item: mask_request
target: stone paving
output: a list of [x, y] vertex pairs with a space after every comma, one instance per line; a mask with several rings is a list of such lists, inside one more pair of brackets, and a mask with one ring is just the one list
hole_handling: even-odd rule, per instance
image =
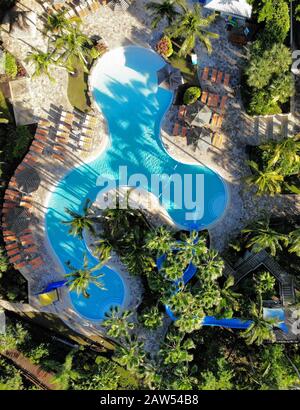
[[[222, 19], [218, 19], [210, 29], [220, 34], [220, 40], [213, 40], [213, 53], [209, 56], [202, 46], [197, 45], [196, 50], [198, 57], [200, 74], [204, 66], [209, 65], [230, 73], [233, 81], [229, 94], [230, 98], [223, 128], [224, 144], [221, 149], [210, 146], [206, 153], [195, 150], [178, 137], [172, 136], [172, 130], [178, 109], [174, 106], [166, 115], [163, 125], [162, 134], [163, 140], [170, 154], [182, 161], [198, 163], [208, 166], [220, 173], [227, 183], [230, 191], [230, 204], [224, 217], [210, 229], [212, 246], [221, 251], [228, 242], [249, 220], [256, 219], [264, 209], [279, 215], [300, 213], [299, 197], [292, 195], [259, 198], [243, 184], [243, 177], [250, 173], [246, 162], [247, 156], [245, 150], [247, 144], [258, 144], [264, 129], [264, 124], [257, 124], [257, 120], [249, 117], [244, 113], [239, 90], [239, 68], [245, 59], [245, 49], [228, 44], [227, 36]], [[83, 29], [87, 35], [100, 35], [110, 48], [132, 44], [138, 44], [147, 47], [152, 47], [160, 36], [165, 23], [160, 24], [157, 30], [150, 30], [150, 20], [144, 9], [146, 0], [138, 0], [125, 12], [114, 12], [108, 7], [102, 7], [84, 19]], [[37, 241], [43, 245], [43, 252], [47, 261], [47, 276], [43, 270], [35, 273], [35, 280], [40, 287], [50, 281], [61, 277], [63, 271], [55, 256], [51, 254], [44, 229], [44, 220], [48, 197], [58, 181], [70, 168], [92, 158], [80, 154], [67, 156], [64, 165], [40, 158], [39, 170], [43, 178], [41, 186], [34, 195], [35, 213], [34, 231]], [[46, 117], [51, 109], [51, 105], [60, 106], [67, 110], [71, 108], [67, 95], [68, 76], [65, 69], [53, 67], [50, 71], [57, 82], [52, 82], [45, 76], [30, 78], [30, 92], [34, 115], [38, 117]], [[63, 319], [78, 330], [85, 333], [98, 332], [90, 323], [86, 322], [73, 311], [67, 301], [69, 297], [66, 290], [62, 290], [61, 302], [52, 308], [61, 315], [64, 310]], [[6, 32], [1, 35], [6, 48], [20, 60], [28, 72], [32, 74], [32, 67], [24, 60], [30, 48], [23, 42], [10, 37]], [[93, 156], [97, 156], [106, 147], [107, 135], [104, 119], [101, 119], [101, 125]], [[22, 4], [41, 13], [43, 9], [33, 0], [21, 0]], [[46, 39], [39, 37], [38, 41], [40, 48], [45, 47]], [[38, 19], [38, 29], [42, 31], [42, 23]], [[33, 285], [32, 294], [36, 291], [37, 287]], [[155, 344], [154, 339], [150, 344]]]

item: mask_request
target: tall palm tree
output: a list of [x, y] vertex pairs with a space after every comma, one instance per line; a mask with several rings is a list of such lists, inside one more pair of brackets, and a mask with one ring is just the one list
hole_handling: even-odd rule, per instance
[[255, 171], [255, 175], [250, 175], [244, 179], [248, 185], [257, 187], [257, 195], [270, 194], [271, 196], [280, 193], [282, 188], [282, 184], [284, 177], [279, 174], [279, 170], [274, 170], [268, 167], [264, 170], [260, 170], [258, 164], [253, 161], [247, 161], [247, 164]]
[[216, 312], [219, 316], [224, 317], [231, 318], [234, 312], [239, 310], [240, 304], [239, 300], [241, 295], [233, 290], [233, 288], [235, 281], [234, 276], [230, 275], [225, 282], [223, 286], [220, 291], [221, 299], [219, 303], [216, 308]]
[[53, 77], [50, 74], [49, 69], [51, 65], [55, 65], [56, 64], [56, 60], [54, 58], [54, 53], [49, 51], [45, 52], [39, 51], [40, 50], [36, 50], [28, 54], [25, 60], [26, 62], [30, 62], [35, 65], [35, 70], [33, 74], [33, 77], [35, 77], [43, 75], [43, 74], [48, 76], [48, 77], [51, 81], [55, 81]]
[[55, 34], [56, 35], [60, 35], [64, 33], [69, 31], [72, 27], [76, 26], [78, 27], [81, 23], [81, 19], [77, 16], [76, 16], [69, 18], [66, 15], [68, 11], [69, 10], [59, 10], [59, 11], [47, 15], [47, 20], [46, 25], [45, 27], [47, 31]]
[[93, 44], [91, 40], [76, 27], [72, 27], [65, 33], [56, 38], [54, 45], [57, 50], [62, 50], [61, 54], [58, 60], [69, 72], [74, 72], [74, 58], [79, 60], [83, 66], [85, 71], [88, 72], [88, 60], [91, 56], [91, 47]]
[[250, 345], [254, 343], [260, 345], [266, 341], [270, 341], [275, 342], [275, 336], [273, 330], [273, 324], [277, 322], [273, 320], [265, 320], [263, 317], [262, 303], [259, 300], [259, 307], [253, 301], [251, 304], [251, 316], [252, 323], [246, 331], [242, 334], [245, 339], [246, 343]]
[[93, 250], [93, 255], [103, 262], [106, 261], [108, 261], [111, 257], [111, 252], [113, 251], [113, 247], [111, 243], [106, 239], [100, 239], [96, 241]]
[[87, 298], [90, 296], [87, 290], [91, 283], [98, 287], [98, 288], [102, 290], [106, 290], [103, 283], [98, 279], [103, 278], [104, 274], [95, 275], [94, 272], [100, 269], [103, 265], [102, 261], [91, 268], [89, 266], [89, 261], [87, 256], [85, 253], [84, 257], [83, 264], [82, 268], [77, 268], [71, 265], [70, 261], [66, 262], [67, 267], [72, 271], [64, 276], [68, 279], [66, 284], [72, 292], [74, 289], [78, 295], [83, 294], [83, 296]]
[[116, 338], [129, 337], [129, 330], [132, 330], [134, 327], [134, 323], [128, 321], [129, 317], [132, 316], [132, 312], [128, 311], [128, 310], [121, 312], [119, 307], [111, 307], [109, 311], [104, 314], [106, 318], [102, 324], [103, 326], [109, 328], [108, 332], [107, 332], [109, 336]]
[[195, 46], [197, 39], [204, 44], [210, 54], [212, 49], [212, 47], [210, 39], [219, 37], [218, 33], [207, 31], [207, 27], [215, 20], [215, 13], [207, 17], [202, 17], [202, 9], [199, 4], [195, 4], [191, 10], [186, 6], [183, 7], [184, 12], [181, 14], [179, 16], [173, 24], [165, 30], [165, 33], [172, 38], [182, 38], [183, 42], [180, 48], [179, 55], [185, 56], [192, 51]]
[[72, 218], [71, 220], [67, 221], [62, 221], [63, 224], [70, 226], [70, 228], [69, 232], [71, 235], [79, 237], [81, 240], [83, 237], [83, 232], [85, 229], [89, 231], [93, 234], [95, 234], [95, 231], [92, 218], [90, 216], [90, 211], [91, 203], [90, 199], [86, 199], [83, 209], [83, 212], [84, 213], [80, 214], [70, 209], [66, 208], [65, 210]]
[[270, 227], [270, 219], [266, 216], [264, 219], [256, 221], [251, 225], [247, 228], [243, 229], [242, 232], [248, 234], [247, 237], [248, 241], [246, 247], [249, 248], [253, 248], [253, 251], [258, 252], [265, 249], [270, 250], [271, 255], [275, 257], [277, 250], [282, 250], [281, 242], [285, 246], [287, 246], [289, 242], [289, 238], [288, 235], [280, 233], [276, 231]]
[[290, 243], [289, 252], [291, 253], [296, 253], [297, 256], [300, 257], [300, 227], [289, 233], [289, 236]]
[[151, 25], [153, 29], [157, 27], [160, 21], [166, 19], [169, 25], [173, 22], [173, 21], [179, 14], [178, 10], [177, 12], [176, 5], [181, 2], [177, 0], [164, 0], [160, 3], [150, 1], [147, 5], [146, 3], [146, 9], [150, 11], [151, 13], [152, 23]]

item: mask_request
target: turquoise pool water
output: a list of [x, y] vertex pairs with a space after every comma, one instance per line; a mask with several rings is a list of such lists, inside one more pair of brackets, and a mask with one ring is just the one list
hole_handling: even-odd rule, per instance
[[[73, 169], [57, 185], [49, 200], [46, 221], [48, 237], [54, 251], [62, 264], [69, 260], [75, 266], [82, 266], [83, 252], [87, 251], [91, 266], [98, 262], [88, 251], [84, 242], [69, 235], [67, 227], [60, 222], [70, 219], [64, 208], [70, 208], [81, 213], [86, 197], [94, 201], [103, 187], [99, 186], [99, 177], [105, 177], [112, 180], [119, 180], [119, 166], [126, 166], [128, 175], [143, 174], [149, 182], [152, 174], [169, 176], [175, 173], [181, 176], [190, 175], [190, 181], [183, 182], [183, 190], [188, 187], [193, 194], [201, 193], [204, 205], [201, 212], [194, 212], [184, 206], [180, 209], [180, 203], [184, 203], [184, 198], [173, 197], [173, 188], [172, 186], [170, 199], [161, 198], [161, 202], [165, 207], [173, 220], [186, 229], [204, 229], [223, 216], [228, 200], [226, 187], [221, 177], [209, 168], [203, 166], [179, 163], [168, 154], [161, 142], [160, 133], [161, 120], [171, 104], [173, 96], [171, 92], [157, 86], [157, 71], [166, 64], [161, 57], [152, 51], [141, 47], [131, 46], [117, 49], [104, 55], [99, 61], [91, 77], [91, 82], [94, 98], [107, 120], [110, 134], [110, 142], [108, 147], [99, 157], [84, 165]], [[102, 318], [110, 305], [123, 305], [125, 297], [125, 287], [120, 274], [114, 270], [103, 267], [102, 272], [106, 274], [101, 280], [105, 283], [106, 291], [102, 291], [92, 284], [90, 287], [91, 298], [87, 299], [70, 292], [72, 302], [76, 310], [84, 316], [93, 320]], [[196, 175], [202, 175], [204, 186], [197, 185]], [[143, 183], [142, 188], [151, 190], [150, 184]], [[190, 220], [187, 219], [187, 210], [194, 216]]]

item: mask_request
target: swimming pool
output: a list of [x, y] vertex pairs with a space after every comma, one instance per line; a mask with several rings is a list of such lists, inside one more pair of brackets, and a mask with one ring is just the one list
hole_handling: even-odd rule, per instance
[[[87, 252], [91, 266], [98, 262], [89, 252], [84, 242], [68, 235], [68, 227], [60, 223], [71, 218], [65, 211], [67, 207], [81, 213], [86, 197], [94, 201], [102, 188], [99, 181], [103, 176], [114, 181], [119, 181], [119, 166], [126, 167], [128, 175], [141, 174], [149, 181], [152, 175], [163, 175], [167, 178], [175, 173], [181, 176], [190, 175], [191, 179], [183, 182], [183, 188], [189, 184], [192, 192], [202, 191], [204, 204], [201, 216], [195, 212], [190, 220], [187, 219], [187, 207], [180, 208], [181, 201], [184, 205], [184, 198], [173, 198], [173, 187], [169, 199], [162, 198], [161, 202], [176, 223], [187, 230], [204, 229], [223, 216], [228, 200], [226, 185], [218, 174], [204, 166], [180, 163], [170, 156], [165, 149], [160, 137], [161, 120], [172, 102], [173, 93], [157, 86], [157, 71], [164, 66], [165, 62], [160, 56], [151, 50], [135, 46], [130, 46], [112, 50], [104, 55], [98, 62], [91, 77], [91, 83], [94, 99], [106, 118], [109, 127], [110, 141], [106, 150], [94, 160], [72, 170], [59, 182], [49, 199], [46, 220], [47, 233], [52, 248], [66, 271], [65, 261], [71, 261], [73, 266], [82, 267], [83, 253]], [[75, 309], [84, 316], [93, 320], [103, 318], [105, 312], [109, 307], [110, 299], [112, 305], [123, 305], [125, 298], [125, 286], [120, 274], [113, 269], [106, 270], [104, 266], [101, 271], [106, 275], [101, 279], [105, 284], [107, 291], [101, 291], [92, 284], [90, 290], [91, 296], [89, 300], [84, 300], [74, 292], [69, 293]], [[201, 187], [196, 185], [196, 175], [201, 175], [205, 184]], [[141, 184], [143, 189], [152, 190], [148, 184]], [[109, 301], [104, 294], [109, 295]]]

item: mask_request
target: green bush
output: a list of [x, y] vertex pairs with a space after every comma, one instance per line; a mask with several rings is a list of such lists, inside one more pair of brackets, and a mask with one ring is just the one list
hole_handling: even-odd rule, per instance
[[156, 49], [158, 53], [167, 58], [171, 56], [173, 53], [173, 48], [171, 40], [168, 36], [163, 36], [159, 41], [156, 46]]
[[201, 91], [199, 87], [191, 87], [187, 89], [184, 94], [183, 101], [185, 105], [189, 105], [194, 103], [198, 100], [201, 95]]
[[7, 76], [11, 78], [9, 79], [14, 79], [17, 77], [18, 71], [17, 61], [13, 55], [7, 52], [5, 54], [5, 71]]
[[141, 321], [145, 327], [154, 330], [152, 329], [156, 329], [161, 326], [162, 326], [163, 322], [163, 315], [164, 314], [159, 311], [158, 307], [155, 306], [144, 311], [141, 316]]

